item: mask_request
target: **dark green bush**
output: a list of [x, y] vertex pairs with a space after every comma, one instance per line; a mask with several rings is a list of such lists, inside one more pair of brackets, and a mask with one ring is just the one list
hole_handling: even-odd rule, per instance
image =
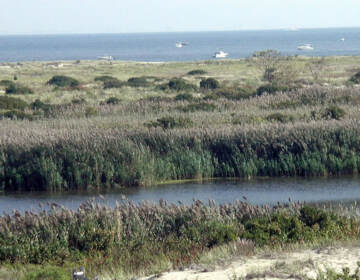
[[188, 93], [181, 93], [183, 94], [178, 94], [175, 98], [176, 101], [192, 101], [194, 98], [192, 94]]
[[47, 83], [47, 84], [56, 86], [57, 87], [61, 87], [76, 88], [80, 85], [79, 81], [71, 77], [66, 76], [62, 75], [55, 75], [57, 76], [53, 76]]
[[23, 85], [12, 83], [14, 84], [10, 84], [7, 88], [6, 86], [6, 94], [33, 94], [33, 91], [29, 88], [25, 86], [21, 86]]
[[220, 84], [216, 79], [212, 78], [209, 78], [201, 80], [200, 84], [200, 88], [206, 90], [212, 90], [216, 89], [220, 87]]
[[323, 117], [327, 119], [334, 119], [339, 120], [343, 118], [346, 114], [344, 110], [341, 108], [335, 105], [330, 105], [330, 106], [326, 108], [324, 114], [323, 112]]
[[117, 79], [111, 79], [113, 80], [108, 80], [104, 81], [104, 89], [115, 88], [120, 88], [127, 84], [126, 83]]
[[14, 85], [16, 84], [12, 81], [8, 80], [1, 80], [0, 82], [0, 86], [7, 87], [12, 86], [10, 85]]
[[289, 115], [281, 113], [274, 113], [269, 115], [265, 118], [269, 121], [272, 121], [284, 123], [290, 122], [294, 120], [294, 117], [291, 115]]
[[0, 118], [8, 118], [14, 120], [22, 120], [26, 119], [29, 120], [33, 120], [33, 116], [29, 114], [24, 113], [23, 111], [13, 110], [12, 111], [8, 111], [3, 113], [0, 113]]
[[46, 112], [47, 112], [53, 107], [49, 104], [47, 104], [43, 102], [38, 99], [35, 100], [35, 101], [30, 104], [30, 108], [34, 110], [42, 110]]
[[226, 88], [221, 88], [216, 91], [206, 95], [204, 98], [206, 100], [215, 100], [219, 98], [224, 98], [230, 100], [237, 100], [246, 99], [254, 95], [254, 90], [250, 87], [228, 87]]
[[168, 88], [172, 90], [179, 91], [193, 90], [197, 88], [193, 85], [188, 83], [183, 79], [179, 78], [173, 78], [175, 79], [171, 79], [168, 84]]
[[188, 118], [180, 117], [176, 118], [171, 116], [168, 116], [157, 119], [155, 122], [146, 123], [145, 126], [150, 127], [161, 127], [164, 129], [184, 128], [187, 128], [192, 126], [193, 124], [192, 120]]
[[93, 107], [87, 107], [85, 110], [85, 115], [86, 117], [90, 117], [98, 115], [98, 111]]
[[28, 104], [24, 101], [22, 99], [6, 96], [0, 96], [0, 109], [8, 109], [13, 110], [11, 109], [23, 110], [28, 107]]
[[71, 100], [71, 104], [79, 105], [80, 104], [85, 104], [87, 103], [85, 99], [82, 97], [78, 98], [75, 98]]
[[129, 78], [127, 82], [127, 85], [133, 87], [145, 87], [149, 86], [150, 83], [149, 83], [145, 77], [131, 77], [133, 78]]
[[204, 70], [200, 69], [194, 69], [196, 70], [192, 70], [187, 73], [187, 75], [203, 75], [208, 73]]
[[106, 82], [107, 81], [118, 80], [117, 78], [110, 76], [104, 75], [102, 76], [98, 76], [94, 78], [94, 81]]
[[176, 108], [181, 111], [186, 112], [205, 111], [210, 112], [214, 111], [217, 108], [216, 105], [208, 103], [203, 102], [197, 103], [187, 105], [185, 106], [180, 106]]
[[107, 104], [116, 105], [114, 104], [118, 104], [122, 101], [121, 100], [115, 97], [111, 97], [109, 98], [104, 102]]
[[277, 92], [283, 92], [291, 90], [288, 87], [284, 86], [282, 86], [274, 84], [267, 84], [262, 86], [261, 86], [257, 89], [256, 94], [260, 96], [264, 94], [264, 93], [273, 94]]
[[360, 72], [358, 72], [352, 76], [349, 80], [349, 81], [353, 83], [358, 84], [360, 83]]

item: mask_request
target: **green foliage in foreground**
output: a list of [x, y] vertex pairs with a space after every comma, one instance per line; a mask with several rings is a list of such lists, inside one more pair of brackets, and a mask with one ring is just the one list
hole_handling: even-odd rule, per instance
[[279, 205], [273, 208], [254, 206], [241, 202], [224, 205], [217, 205], [211, 201], [207, 206], [198, 200], [189, 206], [168, 204], [160, 200], [160, 204], [144, 203], [137, 205], [131, 202], [124, 201], [113, 208], [99, 205], [89, 201], [80, 206], [77, 212], [53, 205], [50, 210], [37, 213], [27, 212], [23, 215], [18, 212], [0, 217], [0, 263], [44, 264], [49, 263], [60, 264], [73, 261], [77, 263], [87, 260], [87, 266], [96, 265], [118, 267], [128, 272], [144, 271], [161, 260], [170, 262], [174, 268], [194, 262], [200, 254], [216, 246], [233, 242], [242, 244], [238, 251], [250, 252], [254, 247], [273, 246], [281, 246], [291, 243], [314, 243], [326, 241], [343, 240], [347, 238], [359, 239], [360, 225], [358, 219], [342, 217], [337, 214], [298, 204], [288, 205]]

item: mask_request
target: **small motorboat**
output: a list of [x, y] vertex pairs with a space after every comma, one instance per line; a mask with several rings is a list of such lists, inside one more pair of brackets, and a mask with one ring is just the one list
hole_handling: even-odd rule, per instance
[[215, 58], [226, 58], [228, 55], [229, 54], [225, 52], [221, 50], [216, 52], [215, 53], [213, 56]]
[[314, 50], [314, 49], [311, 44], [303, 44], [305, 45], [301, 45], [296, 48], [299, 50]]
[[345, 38], [342, 38], [339, 40], [344, 41], [345, 41]]
[[186, 46], [190, 44], [186, 42], [178, 42], [174, 45], [178, 48], [183, 48], [181, 47]]

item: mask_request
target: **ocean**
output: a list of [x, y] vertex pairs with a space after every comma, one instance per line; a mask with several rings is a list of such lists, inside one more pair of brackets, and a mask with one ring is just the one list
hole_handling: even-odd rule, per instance
[[[22, 35], [0, 36], [0, 62], [47, 61], [72, 60], [93, 60], [106, 55], [113, 56], [115, 60], [156, 62], [161, 61], [194, 61], [214, 59], [213, 54], [220, 49], [230, 54], [227, 58], [242, 58], [251, 56], [253, 52], [268, 49], [275, 49], [284, 54], [291, 55], [324, 56], [355, 56], [360, 55], [360, 28], [330, 28], [324, 29], [274, 30], [242, 31], [163, 33], [109, 34], [46, 35]], [[304, 51], [297, 50], [297, 45], [312, 44], [314, 50]], [[186, 42], [189, 44], [180, 48], [175, 47], [177, 42]]]

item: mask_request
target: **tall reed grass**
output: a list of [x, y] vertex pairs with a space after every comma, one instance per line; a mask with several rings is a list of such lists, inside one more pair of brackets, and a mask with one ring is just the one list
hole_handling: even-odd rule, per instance
[[192, 205], [170, 204], [162, 200], [158, 204], [146, 202], [139, 204], [124, 200], [113, 209], [93, 201], [84, 202], [76, 212], [55, 204], [51, 204], [51, 210], [41, 210], [37, 213], [31, 212], [20, 213], [16, 211], [0, 217], [0, 263], [44, 264], [49, 263], [60, 265], [66, 262], [80, 263], [90, 267], [100, 269], [116, 267], [129, 274], [140, 271], [149, 273], [154, 265], [161, 263], [170, 263], [174, 269], [194, 262], [204, 252], [222, 244], [233, 243], [237, 248], [239, 254], [248, 254], [253, 252], [254, 247], [271, 246], [281, 246], [288, 243], [312, 243], [351, 238], [359, 238], [360, 226], [358, 218], [349, 218], [297, 203], [278, 205], [271, 208], [267, 206], [254, 206], [238, 201], [232, 204], [216, 205], [212, 200], [207, 204], [195, 200]]

